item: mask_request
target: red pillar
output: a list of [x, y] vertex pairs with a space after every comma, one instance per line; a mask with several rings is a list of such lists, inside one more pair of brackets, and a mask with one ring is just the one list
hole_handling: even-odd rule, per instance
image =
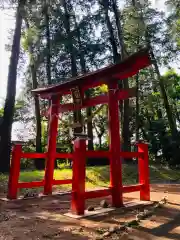
[[144, 143], [139, 143], [138, 146], [138, 152], [143, 153], [144, 156], [143, 157], [139, 157], [138, 161], [139, 177], [139, 183], [144, 185], [141, 187], [140, 194], [140, 200], [149, 201], [150, 199], [150, 187], [149, 170], [149, 164], [148, 149], [148, 145]]
[[85, 204], [85, 185], [86, 165], [86, 140], [84, 139], [77, 138], [74, 142], [73, 164], [73, 170], [72, 189], [72, 199], [71, 206], [72, 212], [73, 212], [79, 215], [83, 215], [84, 214]]
[[22, 149], [22, 145], [18, 144], [17, 144], [13, 146], [12, 155], [10, 170], [8, 186], [8, 191], [7, 198], [10, 199], [15, 199], [17, 198], [18, 188], [18, 184], [20, 172], [20, 164]]
[[58, 117], [59, 111], [58, 113], [59, 103], [60, 99], [59, 96], [53, 96], [51, 100], [50, 121], [49, 125], [48, 140], [48, 144], [47, 155], [45, 173], [45, 177], [44, 194], [47, 195], [52, 193], [53, 179], [54, 169], [54, 165], [56, 153], [56, 141], [57, 135], [58, 121]]
[[110, 145], [110, 155], [111, 153], [110, 162], [110, 186], [112, 189], [112, 202], [113, 206], [118, 207], [119, 207], [123, 205], [122, 192], [122, 169], [120, 157], [120, 139], [119, 118], [119, 108], [118, 104], [117, 91], [116, 91], [118, 87], [117, 84], [112, 83], [108, 85], [109, 89], [109, 94], [108, 92], [109, 100], [109, 125]]

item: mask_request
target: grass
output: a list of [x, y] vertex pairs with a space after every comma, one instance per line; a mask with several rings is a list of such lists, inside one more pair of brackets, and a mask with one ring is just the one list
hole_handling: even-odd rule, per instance
[[[87, 167], [86, 174], [86, 188], [89, 189], [104, 187], [108, 187], [109, 183], [109, 166], [98, 166], [96, 167]], [[162, 182], [170, 180], [175, 180], [179, 179], [180, 181], [180, 170], [173, 170], [163, 166], [157, 166], [154, 165], [150, 166], [150, 179], [152, 183], [158, 182]], [[124, 185], [133, 184], [134, 184], [138, 182], [138, 173], [137, 166], [135, 165], [125, 165], [124, 163], [122, 171], [123, 183]], [[22, 171], [20, 174], [20, 181], [25, 182], [42, 180], [44, 177], [44, 171], [39, 171], [35, 170], [33, 171]], [[54, 172], [54, 179], [71, 179], [72, 177], [72, 170], [67, 168], [56, 170]], [[8, 176], [4, 175], [0, 175], [0, 192], [6, 192], [7, 188], [7, 186]], [[59, 190], [69, 190], [71, 189], [71, 185], [62, 185], [60, 186], [56, 186], [55, 188]], [[22, 194], [27, 190], [23, 189], [22, 188], [21, 192]], [[41, 190], [41, 187], [40, 189], [37, 190]]]

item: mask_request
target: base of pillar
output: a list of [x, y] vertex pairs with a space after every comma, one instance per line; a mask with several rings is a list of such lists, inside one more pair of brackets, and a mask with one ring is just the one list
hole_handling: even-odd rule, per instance
[[[69, 212], [64, 214], [64, 216], [69, 217], [75, 219], [87, 218], [92, 216], [96, 217], [94, 216], [101, 216], [105, 215], [110, 212], [115, 211], [118, 209], [116, 208], [113, 207], [109, 208], [95, 208], [95, 210], [94, 211], [90, 211], [86, 210], [85, 211], [84, 215], [79, 215]], [[143, 205], [149, 206], [147, 205], [151, 205], [154, 203], [151, 201], [130, 201], [125, 203], [124, 203], [123, 207], [120, 208], [122, 209], [126, 209], [136, 207]]]
[[111, 212], [115, 210], [115, 208], [97, 208], [93, 211], [91, 211], [85, 210], [84, 215], [79, 215], [69, 212], [64, 214], [64, 216], [65, 216], [76, 219], [87, 218], [92, 216], [99, 215], [97, 216], [103, 215], [107, 213]]

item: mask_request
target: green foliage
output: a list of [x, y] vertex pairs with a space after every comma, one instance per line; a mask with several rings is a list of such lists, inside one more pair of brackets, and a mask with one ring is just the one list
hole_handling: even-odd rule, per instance
[[24, 51], [28, 52], [29, 50], [29, 46], [33, 44], [36, 44], [38, 40], [38, 29], [35, 27], [31, 27], [33, 28], [28, 29], [24, 32], [22, 37], [21, 39], [21, 43], [22, 47], [24, 50]]

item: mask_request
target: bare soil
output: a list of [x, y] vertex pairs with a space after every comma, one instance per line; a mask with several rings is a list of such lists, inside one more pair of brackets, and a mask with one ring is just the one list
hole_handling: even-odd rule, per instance
[[[112, 226], [118, 226], [129, 220], [135, 219], [135, 215], [141, 210], [151, 208], [151, 206], [144, 205], [125, 209], [118, 209], [112, 212], [99, 216], [95, 216], [87, 218], [83, 218], [79, 220], [66, 217], [63, 214], [68, 212], [70, 207], [70, 195], [65, 195], [63, 196], [56, 196], [33, 199], [21, 200], [5, 202], [6, 201], [0, 201], [0, 240], [13, 240], [17, 239], [22, 240], [55, 239], [75, 239], [95, 239], [100, 236]], [[180, 239], [180, 185], [169, 184], [155, 184], [151, 186], [151, 201], [159, 201], [166, 195], [168, 198], [168, 203], [161, 208], [157, 209], [154, 215], [146, 220], [142, 220], [140, 224], [137, 228], [132, 228], [127, 231], [120, 234], [115, 234], [103, 239], [142, 240], [155, 240]], [[124, 194], [124, 201], [139, 201], [139, 193], [132, 193], [130, 194]], [[99, 204], [102, 199], [87, 200], [87, 205], [99, 206]], [[105, 199], [110, 202], [110, 197]]]

